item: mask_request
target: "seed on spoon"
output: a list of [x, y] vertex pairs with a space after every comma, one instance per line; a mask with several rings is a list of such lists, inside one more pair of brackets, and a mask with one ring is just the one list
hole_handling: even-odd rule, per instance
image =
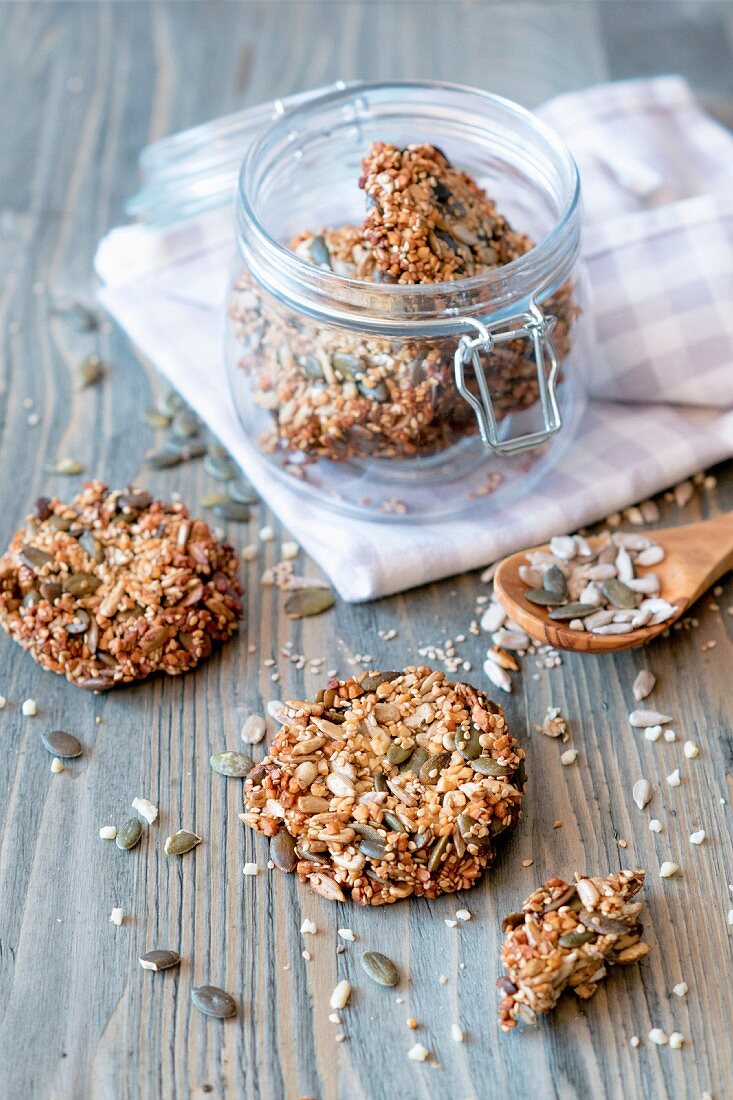
[[564, 604], [568, 601], [566, 594], [551, 591], [544, 588], [535, 588], [528, 590], [525, 594], [525, 598], [531, 603], [542, 606], [559, 606]]
[[549, 613], [549, 618], [556, 621], [568, 621], [574, 619], [581, 619], [593, 613], [597, 609], [591, 604], [577, 603], [569, 603], [561, 607], [558, 607]]

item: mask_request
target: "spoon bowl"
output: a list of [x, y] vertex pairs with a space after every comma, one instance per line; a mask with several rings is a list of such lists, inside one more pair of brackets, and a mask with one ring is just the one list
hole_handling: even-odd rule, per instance
[[[676, 614], [662, 623], [621, 634], [601, 635], [569, 628], [568, 624], [551, 620], [546, 609], [533, 604], [526, 599], [527, 586], [519, 577], [519, 566], [527, 564], [526, 551], [513, 554], [500, 562], [494, 575], [494, 590], [498, 600], [511, 619], [536, 641], [561, 649], [585, 653], [606, 653], [642, 646], [668, 630], [700, 596], [733, 565], [733, 511], [702, 522], [647, 532], [666, 551], [663, 561], [647, 568], [638, 567], [638, 576], [654, 571], [659, 577], [661, 584], [660, 596], [676, 608]], [[603, 535], [586, 539], [592, 545], [598, 545]], [[544, 545], [533, 550], [548, 550], [549, 546]]]

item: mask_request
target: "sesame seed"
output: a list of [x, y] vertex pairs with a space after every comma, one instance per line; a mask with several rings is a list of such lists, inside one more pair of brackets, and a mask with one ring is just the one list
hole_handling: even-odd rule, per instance
[[649, 829], [656, 833], [660, 833], [663, 827], [661, 822], [657, 819], [651, 819], [649, 823]]
[[634, 1035], [630, 1039], [630, 1045], [634, 1048], [638, 1048], [640, 1045], [640, 1040], [638, 1036]]
[[53, 774], [58, 774], [64, 771], [65, 767], [62, 761], [58, 758], [54, 757], [51, 762], [50, 768]]

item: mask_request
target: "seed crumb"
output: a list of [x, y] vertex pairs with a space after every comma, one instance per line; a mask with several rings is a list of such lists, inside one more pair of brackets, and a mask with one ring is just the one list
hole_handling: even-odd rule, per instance
[[660, 833], [663, 827], [661, 822], [657, 819], [651, 819], [649, 823], [649, 829], [656, 833]]
[[122, 908], [117, 907], [112, 909], [109, 917], [109, 921], [117, 926], [121, 926], [123, 922], [125, 914]]
[[563, 827], [563, 822], [560, 820], [556, 820], [553, 824], [553, 829], [558, 829]]
[[410, 1030], [414, 1030], [419, 1029], [420, 1025], [417, 1019], [413, 1017], [408, 1017], [406, 1020], [406, 1025]]
[[157, 807], [151, 803], [148, 799], [136, 797], [132, 802], [132, 809], [136, 811], [150, 825], [156, 821], [159, 812]]
[[51, 762], [50, 768], [53, 774], [58, 774], [64, 771], [65, 767], [62, 761], [58, 757], [54, 757]]
[[683, 1045], [684, 1041], [684, 1037], [681, 1033], [677, 1032], [673, 1032], [669, 1037], [669, 1045], [671, 1049], [680, 1049]]
[[116, 840], [117, 828], [113, 825], [101, 827], [99, 833], [100, 839], [107, 840]]
[[706, 834], [705, 830], [701, 829], [692, 833], [689, 838], [690, 843], [694, 845], [699, 845], [703, 843], [706, 838]]
[[660, 868], [660, 877], [665, 878], [670, 878], [676, 875], [679, 870], [679, 866], [675, 863], [671, 861], [664, 861]]
[[661, 725], [655, 725], [646, 728], [644, 735], [647, 740], [651, 742], [657, 742], [662, 735], [663, 730]]
[[454, 1023], [451, 1026], [451, 1037], [455, 1043], [460, 1043], [464, 1042], [465, 1035], [463, 1030], [458, 1024]]
[[342, 1043], [346, 1041], [347, 1037], [344, 1032], [339, 1032], [333, 1037], [337, 1043]]
[[341, 1020], [337, 1012], [331, 1012], [328, 1017], [329, 1022], [333, 1023], [340, 1026]]
[[307, 962], [311, 961], [312, 957], [311, 953], [307, 950], [303, 950], [301, 954], [302, 954], [303, 959]]
[[576, 762], [578, 755], [578, 749], [572, 748], [563, 752], [560, 757], [560, 761], [563, 766], [568, 766], [573, 764]]
[[445, 919], [444, 922], [447, 927], [451, 928], [455, 928], [459, 921], [452, 919]]
[[243, 871], [244, 876], [257, 876], [259, 872], [259, 868], [257, 864], [253, 862], [248, 862], [244, 864]]
[[687, 759], [693, 759], [699, 756], [700, 750], [696, 744], [690, 740], [686, 740], [683, 747], [684, 754]]
[[688, 985], [685, 981], [681, 981], [673, 987], [672, 992], [679, 998], [686, 996], [688, 992]]
[[413, 1061], [421, 1062], [425, 1062], [431, 1052], [421, 1043], [416, 1043], [408, 1052], [408, 1058]]
[[668, 1042], [668, 1037], [664, 1030], [657, 1028], [652, 1028], [648, 1035], [649, 1040], [656, 1045], [666, 1045]]
[[25, 716], [36, 716], [37, 712], [37, 704], [35, 700], [28, 698], [22, 704], [22, 714]]
[[630, 1039], [630, 1045], [634, 1048], [638, 1048], [640, 1045], [640, 1040], [638, 1036], [634, 1035]]
[[439, 984], [443, 985], [447, 985], [449, 980], [447, 976], [442, 974], [438, 977]]
[[456, 918], [460, 921], [469, 921], [471, 918], [471, 913], [466, 909], [460, 909], [455, 914]]
[[330, 1007], [335, 1010], [343, 1009], [347, 1005], [353, 988], [345, 978], [337, 984], [332, 993], [330, 1000]]
[[527, 868], [532, 866], [535, 860], [531, 859], [526, 859], [521, 862], [522, 867]]
[[284, 560], [292, 560], [296, 558], [299, 552], [300, 548], [297, 542], [293, 541], [287, 541], [282, 543], [281, 548], [281, 555]]
[[268, 542], [273, 541], [275, 534], [274, 530], [272, 526], [267, 525], [261, 528], [259, 532], [259, 536], [260, 540], [264, 542]]
[[667, 783], [672, 787], [679, 787], [681, 782], [679, 769], [675, 769], [674, 771], [667, 776]]
[[306, 918], [302, 923], [300, 930], [301, 934], [315, 935], [317, 931], [317, 927], [314, 922]]
[[7, 705], [7, 701], [6, 697], [0, 695], [0, 710], [5, 709], [6, 705]]
[[355, 942], [355, 937], [354, 932], [349, 928], [342, 928], [338, 929], [338, 933], [339, 937], [350, 942]]

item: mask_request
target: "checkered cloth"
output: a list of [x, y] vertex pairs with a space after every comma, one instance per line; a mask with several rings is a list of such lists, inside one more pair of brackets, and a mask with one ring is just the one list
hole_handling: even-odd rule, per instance
[[682, 79], [665, 77], [596, 87], [554, 99], [537, 112], [560, 132], [578, 160], [583, 184], [587, 226], [584, 249], [595, 298], [599, 348], [590, 373], [591, 399], [571, 449], [534, 489], [511, 506], [491, 516], [417, 526], [346, 519], [311, 503], [273, 478], [244, 436], [232, 409], [220, 345], [221, 314], [233, 241], [231, 210], [220, 209], [164, 232], [134, 225], [112, 231], [100, 244], [95, 266], [104, 283], [100, 299], [144, 353], [207, 421], [281, 520], [330, 577], [344, 600], [368, 600], [485, 564], [511, 552], [587, 524], [670, 485], [697, 470], [733, 454], [733, 137], [699, 109]]

